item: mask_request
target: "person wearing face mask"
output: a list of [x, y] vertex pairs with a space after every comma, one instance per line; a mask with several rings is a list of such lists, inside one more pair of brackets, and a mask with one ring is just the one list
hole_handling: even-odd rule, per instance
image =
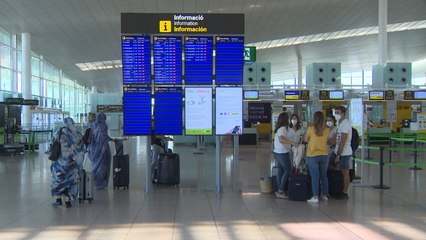
[[334, 107], [334, 115], [338, 123], [337, 132], [335, 140], [335, 147], [334, 151], [330, 154], [329, 161], [330, 165], [334, 167], [338, 167], [342, 173], [343, 177], [343, 191], [342, 195], [336, 198], [343, 199], [348, 199], [348, 193], [347, 195], [348, 187], [350, 182], [349, 169], [349, 161], [352, 155], [351, 141], [352, 135], [352, 128], [350, 123], [346, 117], [346, 108], [342, 106]]
[[[328, 115], [326, 119], [326, 125], [327, 127], [330, 131], [328, 139], [329, 142], [335, 142], [333, 139], [337, 138], [336, 137], [337, 132], [336, 121], [335, 117], [332, 115]], [[330, 143], [329, 147], [330, 149], [330, 153], [334, 150], [335, 146], [334, 143], [332, 146]]]
[[290, 122], [288, 132], [288, 138], [293, 141], [298, 142], [300, 143], [302, 138], [302, 132], [301, 127], [302, 129], [302, 124], [297, 114], [292, 114], [290, 118], [291, 119]]
[[[288, 132], [288, 139], [295, 142], [302, 143], [303, 139], [303, 134], [301, 129], [302, 125], [298, 115], [296, 114], [292, 114], [290, 118], [290, 120]], [[303, 168], [302, 160], [303, 160], [305, 153], [305, 149], [303, 145], [299, 145], [296, 147], [297, 146], [292, 146], [290, 155], [291, 161], [293, 166], [292, 171], [294, 173], [300, 172]]]

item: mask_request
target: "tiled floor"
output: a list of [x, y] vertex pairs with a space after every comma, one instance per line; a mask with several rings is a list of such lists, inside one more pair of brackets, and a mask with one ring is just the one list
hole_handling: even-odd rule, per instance
[[[172, 240], [218, 239], [222, 240], [299, 239], [426, 239], [426, 207], [425, 170], [412, 171], [405, 167], [384, 167], [384, 183], [392, 188], [388, 190], [377, 190], [368, 186], [379, 183], [377, 166], [365, 164], [363, 187], [359, 182], [350, 187], [350, 200], [332, 200], [315, 205], [275, 198], [273, 194], [260, 194], [258, 178], [269, 174], [271, 155], [270, 147], [266, 144], [256, 147], [241, 146], [239, 162], [235, 165], [230, 155], [232, 148], [223, 147], [222, 159], [223, 193], [218, 194], [214, 191], [215, 181], [215, 172], [214, 147], [209, 147], [205, 154], [193, 154], [194, 147], [175, 146], [174, 150], [181, 156], [181, 183], [179, 188], [155, 186], [149, 194], [144, 193], [145, 180], [144, 138], [134, 139], [132, 141], [131, 162], [131, 185], [129, 190], [113, 190], [111, 184], [108, 190], [97, 190], [94, 203], [75, 204], [72, 208], [54, 207], [50, 205], [53, 200], [49, 194], [50, 177], [49, 162], [41, 151], [32, 155], [12, 156], [0, 156], [0, 239], [56, 239], [163, 239]], [[392, 162], [412, 162], [409, 153], [394, 154]], [[232, 181], [234, 165], [238, 166], [238, 181]], [[420, 163], [425, 161], [424, 152], [419, 158]]]

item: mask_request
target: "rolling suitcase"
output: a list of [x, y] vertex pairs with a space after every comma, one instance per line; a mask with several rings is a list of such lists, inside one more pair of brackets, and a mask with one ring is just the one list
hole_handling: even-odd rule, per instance
[[94, 185], [93, 176], [92, 172], [86, 172], [83, 168], [81, 175], [80, 174], [79, 189], [79, 195], [78, 199], [79, 203], [80, 203], [86, 200], [90, 203], [94, 200]]
[[129, 189], [129, 155], [123, 155], [124, 149], [124, 147], [123, 140], [118, 140], [118, 138], [115, 142], [116, 155], [114, 156], [113, 157], [113, 187], [114, 189], [118, 189], [121, 187]]
[[290, 200], [299, 201], [305, 201], [311, 197], [312, 196], [311, 185], [311, 179], [310, 175], [300, 174], [291, 174], [289, 179], [288, 186], [288, 197]]
[[175, 153], [160, 153], [159, 158], [157, 161], [156, 183], [159, 184], [175, 185], [179, 185], [180, 179], [180, 164], [179, 155]]
[[341, 195], [343, 192], [343, 176], [340, 170], [329, 170], [327, 173], [329, 185], [329, 195], [333, 197], [337, 197]]
[[122, 187], [126, 189], [130, 188], [129, 187], [129, 155], [125, 155], [117, 156], [117, 155], [113, 157], [113, 187], [114, 189]]

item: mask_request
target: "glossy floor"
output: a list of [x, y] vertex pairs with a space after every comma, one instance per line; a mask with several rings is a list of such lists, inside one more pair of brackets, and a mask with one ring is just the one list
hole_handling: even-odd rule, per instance
[[[145, 138], [133, 138], [131, 142], [132, 148], [131, 155], [130, 190], [113, 190], [111, 181], [108, 190], [96, 190], [94, 203], [75, 204], [72, 208], [54, 207], [50, 205], [53, 200], [49, 193], [50, 178], [49, 163], [42, 151], [31, 155], [13, 156], [0, 156], [0, 239], [56, 239], [165, 239], [169, 240], [222, 239], [239, 239], [243, 240], [278, 239], [426, 239], [426, 207], [425, 170], [412, 171], [406, 166], [385, 166], [384, 171], [384, 183], [392, 188], [385, 190], [378, 190], [368, 186], [379, 183], [379, 171], [378, 166], [365, 163], [363, 182], [354, 182], [349, 189], [350, 200], [332, 200], [315, 204], [278, 199], [273, 194], [259, 194], [259, 177], [269, 175], [272, 155], [269, 144], [240, 148], [239, 161], [233, 161], [231, 148], [227, 144], [223, 147], [221, 156], [223, 188], [223, 193], [215, 193], [215, 149], [209, 146], [204, 154], [193, 154], [195, 147], [175, 146], [174, 151], [180, 154], [181, 164], [181, 183], [179, 187], [154, 186], [148, 195], [144, 193], [145, 179]], [[392, 162], [411, 163], [413, 158], [408, 151], [392, 154]], [[424, 163], [424, 152], [419, 158], [419, 162]], [[378, 158], [377, 153], [373, 152], [372, 157]], [[359, 163], [357, 174], [361, 175]]]

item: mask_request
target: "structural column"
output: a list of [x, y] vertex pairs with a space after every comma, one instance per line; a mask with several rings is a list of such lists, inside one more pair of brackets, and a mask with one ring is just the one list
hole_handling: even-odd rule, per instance
[[298, 72], [297, 79], [297, 83], [296, 83], [299, 87], [302, 86], [303, 70], [302, 62], [302, 58], [299, 46], [297, 44], [295, 47], [297, 59], [297, 74]]
[[17, 64], [17, 36], [16, 34], [11, 36], [11, 68], [12, 72], [11, 77], [11, 91], [15, 94], [17, 95], [18, 91], [17, 86], [18, 73]]
[[388, 4], [388, 0], [379, 0], [379, 11], [378, 28], [379, 32], [378, 37], [378, 64], [383, 65], [385, 65], [387, 61], [387, 18]]
[[[22, 38], [21, 41], [22, 47], [21, 45], [22, 51], [22, 71], [21, 75], [22, 85], [22, 97], [25, 99], [32, 99], [31, 92], [31, 37], [30, 33], [21, 33]], [[32, 118], [30, 108], [29, 106], [22, 106], [22, 126], [31, 127]]]

